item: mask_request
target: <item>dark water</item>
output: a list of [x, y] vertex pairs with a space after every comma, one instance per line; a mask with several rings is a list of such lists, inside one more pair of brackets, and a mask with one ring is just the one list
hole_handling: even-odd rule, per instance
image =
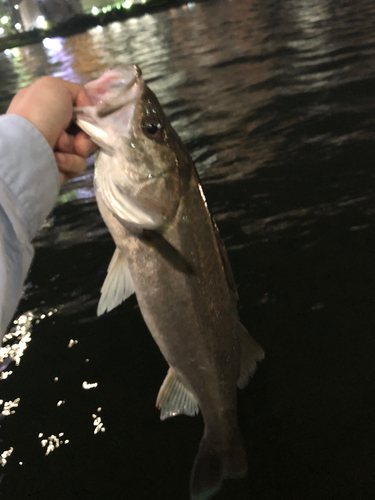
[[[324, 0], [247, 1], [229, 0], [202, 4], [115, 24], [67, 39], [56, 39], [0, 55], [0, 107], [3, 112], [14, 91], [46, 73], [82, 82], [98, 76], [110, 65], [137, 62], [195, 160], [210, 204], [227, 247], [239, 290], [241, 319], [266, 350], [266, 357], [248, 388], [239, 394], [239, 416], [249, 459], [249, 475], [243, 480], [226, 482], [217, 500], [372, 499], [375, 494], [375, 309], [374, 305], [375, 255], [375, 135], [375, 3], [371, 0], [345, 2]], [[9, 342], [18, 342], [18, 352], [27, 346], [19, 365], [8, 364], [0, 389], [3, 408], [0, 453], [13, 449], [11, 456], [2, 455], [0, 497], [6, 499], [187, 499], [189, 474], [203, 429], [201, 418], [180, 417], [161, 423], [154, 402], [167, 367], [142, 320], [134, 298], [98, 320], [94, 317], [100, 289], [114, 246], [97, 210], [92, 189], [92, 166], [84, 175], [64, 187], [56, 207], [35, 241], [37, 252], [16, 318], [20, 323]]]

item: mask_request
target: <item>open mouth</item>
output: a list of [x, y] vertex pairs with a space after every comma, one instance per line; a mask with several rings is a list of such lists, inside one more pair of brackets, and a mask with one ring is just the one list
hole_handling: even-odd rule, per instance
[[126, 71], [126, 77], [130, 71], [126, 70], [113, 70], [113, 79], [110, 83], [110, 89], [118, 92], [119, 93], [105, 101], [102, 106], [99, 106], [97, 110], [97, 115], [100, 119], [106, 117], [118, 111], [132, 103], [138, 96], [143, 87], [143, 82], [141, 70], [137, 65], [131, 66], [133, 75], [131, 79], [127, 83], [126, 78], [123, 78], [124, 71]]
[[128, 65], [121, 68], [116, 68], [106, 72], [103, 76], [98, 79], [88, 83], [85, 87], [92, 102], [93, 106], [77, 108], [74, 111], [77, 123], [100, 147], [107, 152], [113, 149], [115, 138], [120, 136], [125, 137], [129, 137], [137, 101], [142, 95], [145, 84], [141, 74], [141, 70], [136, 65]]

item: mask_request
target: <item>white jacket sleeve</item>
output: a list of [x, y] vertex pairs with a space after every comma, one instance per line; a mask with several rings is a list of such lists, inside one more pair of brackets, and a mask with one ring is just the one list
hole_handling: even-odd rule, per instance
[[42, 135], [30, 122], [16, 115], [2, 115], [0, 119], [0, 344], [7, 327], [17, 307], [22, 291], [22, 287], [33, 257], [33, 249], [30, 243], [36, 232], [54, 206], [59, 190], [59, 176], [53, 153], [47, 141]]

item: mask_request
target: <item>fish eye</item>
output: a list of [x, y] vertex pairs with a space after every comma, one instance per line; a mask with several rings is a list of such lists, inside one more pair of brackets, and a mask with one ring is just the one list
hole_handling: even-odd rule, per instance
[[143, 125], [143, 130], [146, 136], [150, 138], [154, 139], [159, 137], [163, 128], [161, 123], [153, 120], [154, 121], [146, 121]]
[[151, 123], [147, 125], [147, 129], [146, 129], [148, 134], [153, 135], [157, 133], [158, 129], [158, 128], [157, 124], [153, 123]]

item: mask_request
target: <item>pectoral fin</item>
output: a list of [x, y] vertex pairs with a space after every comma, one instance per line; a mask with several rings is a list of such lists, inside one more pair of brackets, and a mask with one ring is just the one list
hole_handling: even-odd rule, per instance
[[242, 389], [246, 386], [248, 382], [250, 377], [255, 373], [257, 366], [257, 362], [263, 361], [264, 355], [264, 351], [256, 341], [252, 338], [243, 325], [239, 322], [238, 329], [238, 333], [240, 341], [241, 347], [241, 361], [240, 376], [237, 383], [238, 387]]
[[197, 402], [194, 396], [183, 384], [177, 377], [175, 371], [171, 368], [169, 368], [167, 375], [161, 387], [157, 398], [156, 405], [161, 411], [161, 415], [160, 416], [161, 420], [181, 414], [184, 414], [190, 416], [195, 416], [199, 411]]
[[99, 316], [105, 312], [110, 311], [116, 307], [129, 297], [134, 291], [134, 285], [128, 266], [127, 259], [117, 247], [108, 268], [106, 278], [101, 289], [101, 297], [98, 305], [97, 314]]
[[163, 237], [163, 235], [153, 230], [149, 230], [145, 229], [139, 235], [138, 233], [138, 238], [148, 245], [153, 248], [174, 268], [182, 273], [191, 275], [194, 274], [194, 269], [186, 258]]

